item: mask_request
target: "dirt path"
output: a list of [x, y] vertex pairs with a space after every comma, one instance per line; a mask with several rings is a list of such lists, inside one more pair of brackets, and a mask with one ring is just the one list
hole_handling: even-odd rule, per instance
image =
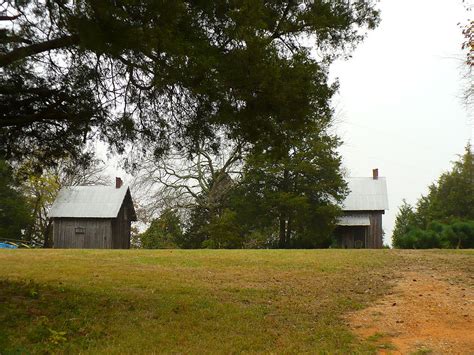
[[442, 273], [438, 270], [424, 270], [404, 272], [391, 293], [375, 305], [352, 314], [349, 319], [351, 327], [355, 333], [364, 338], [376, 342], [379, 346], [379, 354], [474, 354], [474, 288], [467, 285], [459, 275]]

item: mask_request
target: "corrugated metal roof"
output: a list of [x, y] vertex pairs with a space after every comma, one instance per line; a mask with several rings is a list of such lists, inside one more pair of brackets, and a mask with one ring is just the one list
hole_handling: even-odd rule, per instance
[[105, 186], [75, 186], [71, 187], [66, 187], [61, 189], [49, 213], [49, 218], [64, 218], [68, 217], [75, 218], [116, 218], [128, 190], [128, 186], [123, 186], [120, 188]]
[[388, 202], [386, 178], [380, 177], [374, 180], [372, 177], [363, 177], [361, 178], [350, 178], [347, 180], [350, 191], [349, 194], [343, 203], [343, 211], [375, 211], [388, 210], [389, 207]]
[[342, 226], [370, 226], [370, 220], [369, 215], [347, 215], [340, 217], [338, 220], [337, 225]]

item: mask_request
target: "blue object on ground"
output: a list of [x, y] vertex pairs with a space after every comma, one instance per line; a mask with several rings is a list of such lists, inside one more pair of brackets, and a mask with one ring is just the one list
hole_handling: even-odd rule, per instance
[[0, 249], [17, 249], [18, 247], [14, 245], [9, 244], [0, 242]]

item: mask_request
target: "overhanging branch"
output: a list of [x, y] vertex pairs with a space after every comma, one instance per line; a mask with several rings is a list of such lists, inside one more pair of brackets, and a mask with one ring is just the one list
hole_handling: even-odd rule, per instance
[[17, 48], [7, 53], [0, 56], [0, 68], [11, 64], [17, 61], [39, 53], [45, 52], [56, 49], [68, 47], [79, 43], [79, 37], [76, 35], [69, 35], [46, 41], [40, 43], [36, 43], [28, 46]]

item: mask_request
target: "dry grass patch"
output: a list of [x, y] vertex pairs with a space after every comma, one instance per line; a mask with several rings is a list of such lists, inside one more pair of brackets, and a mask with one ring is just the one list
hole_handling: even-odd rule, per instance
[[[81, 250], [15, 250], [0, 252], [1, 279], [0, 292], [0, 345], [3, 353], [81, 352], [86, 353], [117, 353], [138, 352], [197, 353], [284, 352], [370, 353], [377, 351], [377, 343], [354, 336], [345, 320], [345, 314], [365, 307], [385, 295], [393, 284], [396, 272], [399, 268], [429, 263], [430, 254], [418, 254], [422, 261], [394, 251], [342, 250], [300, 251], [266, 250], [217, 251], [213, 250], [115, 251]], [[459, 256], [441, 256], [449, 261]]]

